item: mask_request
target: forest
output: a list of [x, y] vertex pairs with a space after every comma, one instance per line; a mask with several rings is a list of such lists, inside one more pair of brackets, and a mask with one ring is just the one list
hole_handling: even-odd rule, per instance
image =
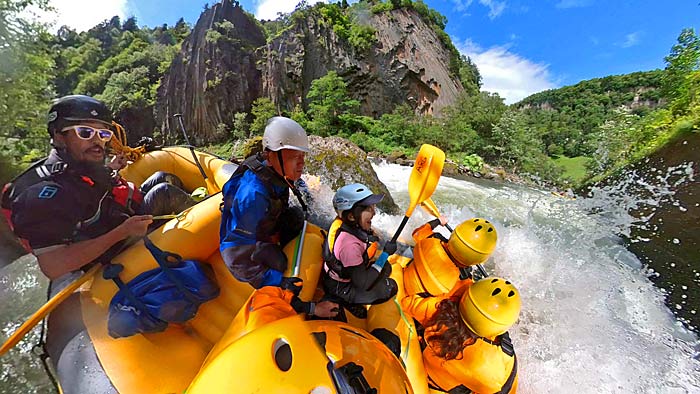
[[[583, 81], [575, 85], [538, 93], [509, 106], [498, 94], [482, 90], [482, 81], [477, 65], [469, 58], [459, 53], [444, 30], [447, 19], [418, 0], [376, 1], [344, 2], [310, 6], [303, 3], [292, 14], [282, 15], [276, 21], [260, 21], [269, 40], [305, 13], [318, 13], [331, 25], [338, 36], [360, 49], [372, 50], [374, 32], [365, 26], [358, 26], [351, 17], [353, 7], [363, 6], [378, 14], [402, 7], [413, 8], [425, 19], [451, 53], [450, 70], [463, 85], [465, 93], [439, 116], [417, 115], [409, 105], [399, 105], [390, 113], [374, 118], [359, 113], [359, 102], [350, 95], [346, 81], [333, 71], [313, 82], [302, 106], [286, 114], [301, 123], [309, 133], [324, 136], [334, 135], [348, 138], [366, 151], [384, 155], [400, 152], [413, 154], [422, 143], [436, 144], [447, 152], [448, 158], [477, 172], [486, 164], [532, 179], [560, 186], [575, 187], [599, 180], [644, 157], [680, 135], [700, 130], [700, 37], [693, 29], [683, 29], [666, 57], [664, 69], [638, 72]], [[46, 155], [50, 146], [46, 128], [46, 114], [52, 99], [69, 94], [93, 95], [107, 104], [118, 119], [153, 112], [157, 88], [192, 27], [181, 18], [174, 26], [140, 27], [134, 17], [123, 20], [116, 16], [80, 33], [64, 26], [51, 34], [48, 26], [23, 18], [23, 11], [29, 7], [48, 8], [48, 0], [0, 0], [0, 182], [5, 183], [30, 163]], [[235, 141], [261, 135], [266, 119], [278, 113], [270, 98], [260, 97], [248, 112], [237, 113], [230, 121], [219, 126], [221, 139], [214, 142], [218, 152], [230, 151]], [[216, 30], [210, 30], [206, 39], [216, 39]], [[157, 139], [162, 133], [154, 124], [153, 135]]]

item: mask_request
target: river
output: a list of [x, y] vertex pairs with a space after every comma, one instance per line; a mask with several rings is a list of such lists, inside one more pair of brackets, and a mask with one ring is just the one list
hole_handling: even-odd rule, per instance
[[[473, 216], [485, 217], [495, 224], [499, 238], [497, 249], [485, 267], [489, 273], [510, 279], [520, 290], [523, 302], [520, 320], [511, 331], [519, 362], [519, 393], [700, 393], [700, 343], [696, 334], [684, 328], [665, 303], [665, 293], [649, 279], [655, 273], [625, 248], [621, 230], [632, 222], [619, 208], [619, 203], [601, 195], [586, 199], [569, 200], [554, 196], [548, 192], [515, 185], [476, 180], [465, 181], [443, 177], [432, 199], [453, 226]], [[5, 338], [44, 301], [46, 282], [29, 255], [0, 270], [0, 324]], [[31, 349], [39, 336], [36, 331], [2, 359], [0, 393], [37, 393], [52, 392], [52, 388]], [[381, 164], [374, 168], [402, 209], [408, 206], [407, 181], [411, 168]], [[332, 215], [330, 204], [332, 193], [327, 187], [310, 182], [316, 203], [312, 206], [323, 215]], [[373, 219], [373, 225], [391, 234], [401, 221], [401, 217], [380, 213]], [[415, 212], [400, 239], [408, 242], [412, 229], [432, 218], [419, 208]]]

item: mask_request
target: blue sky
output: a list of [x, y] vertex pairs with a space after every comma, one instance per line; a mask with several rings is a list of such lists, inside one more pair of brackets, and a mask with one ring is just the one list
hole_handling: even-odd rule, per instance
[[[484, 90], [498, 92], [510, 104], [538, 91], [574, 84], [582, 80], [610, 75], [664, 68], [664, 59], [684, 26], [700, 30], [700, 0], [544, 0], [536, 1], [514, 0], [424, 0], [430, 6], [449, 18], [446, 30], [459, 50], [474, 59], [484, 79]], [[196, 23], [206, 1], [202, 0], [52, 0], [52, 4], [59, 10], [58, 24], [67, 24], [82, 31], [112, 15], [136, 16], [140, 25], [155, 26], [165, 23], [172, 25], [181, 17], [192, 24]], [[288, 11], [294, 8], [295, 0], [240, 0], [241, 5], [260, 18], [272, 18], [280, 11]]]

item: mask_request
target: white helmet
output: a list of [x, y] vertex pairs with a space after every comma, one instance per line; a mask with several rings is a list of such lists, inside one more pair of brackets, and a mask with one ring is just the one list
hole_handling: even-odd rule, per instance
[[308, 137], [304, 129], [295, 121], [285, 117], [277, 116], [269, 119], [265, 128], [262, 142], [263, 148], [273, 151], [278, 151], [282, 149], [288, 149], [306, 152], [309, 152], [309, 148]]

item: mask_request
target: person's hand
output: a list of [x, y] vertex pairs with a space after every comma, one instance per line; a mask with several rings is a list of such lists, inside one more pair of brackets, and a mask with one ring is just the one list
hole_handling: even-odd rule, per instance
[[114, 156], [113, 157], [110, 162], [110, 163], [106, 165], [113, 170], [114, 170], [118, 171], [127, 166], [128, 162], [124, 154], [118, 154]]
[[444, 226], [448, 223], [448, 219], [444, 215], [440, 215], [438, 218], [440, 222], [440, 225]]
[[383, 251], [387, 253], [387, 255], [391, 255], [395, 253], [397, 250], [397, 246], [396, 242], [389, 241], [388, 240], [384, 246]]
[[132, 236], [136, 236], [140, 237], [146, 235], [149, 225], [153, 222], [152, 215], [135, 215], [137, 216], [132, 216], [127, 219], [114, 230], [119, 230], [122, 235], [121, 240]]
[[279, 286], [283, 289], [291, 291], [295, 296], [299, 296], [303, 286], [303, 279], [296, 277], [283, 277]]
[[330, 301], [321, 301], [315, 305], [314, 314], [315, 316], [323, 318], [331, 318], [337, 316], [339, 309], [338, 304]]

